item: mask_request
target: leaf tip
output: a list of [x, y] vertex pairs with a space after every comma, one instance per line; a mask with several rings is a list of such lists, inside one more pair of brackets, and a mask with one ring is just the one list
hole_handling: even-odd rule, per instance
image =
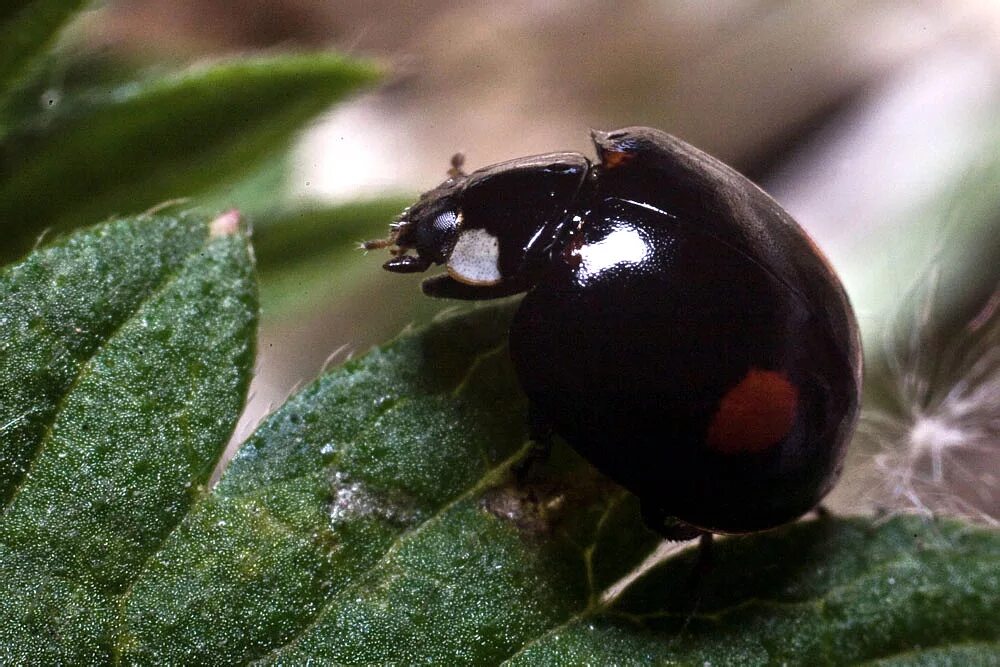
[[234, 208], [222, 213], [209, 223], [210, 238], [215, 238], [231, 236], [236, 233], [239, 229], [241, 221], [241, 215], [238, 209]]

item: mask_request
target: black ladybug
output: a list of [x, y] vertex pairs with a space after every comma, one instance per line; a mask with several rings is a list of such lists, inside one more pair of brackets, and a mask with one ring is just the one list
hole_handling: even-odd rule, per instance
[[489, 299], [527, 291], [510, 328], [510, 353], [521, 384], [530, 400], [533, 422], [548, 426], [603, 472], [639, 496], [647, 523], [670, 538], [710, 533], [743, 533], [767, 529], [794, 520], [816, 506], [836, 481], [857, 416], [861, 378], [861, 351], [856, 321], [841, 283], [809, 237], [775, 201], [735, 170], [666, 133], [642, 126], [592, 133], [600, 164], [572, 151], [521, 158], [464, 174], [456, 160], [447, 180], [400, 215], [388, 239], [366, 243], [366, 248], [390, 247], [394, 255], [383, 267], [394, 272], [422, 271], [441, 263], [448, 271], [422, 283], [426, 295], [462, 299]]

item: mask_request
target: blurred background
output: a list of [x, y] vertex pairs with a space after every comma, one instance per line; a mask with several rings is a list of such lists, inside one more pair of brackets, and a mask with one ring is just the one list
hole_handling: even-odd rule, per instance
[[991, 524], [1000, 521], [1000, 175], [1000, 4], [992, 0], [695, 1], [548, 2], [430, 0], [416, 4], [378, 0], [110, 0], [87, 11], [64, 32], [59, 46], [65, 66], [39, 89], [38, 105], [57, 107], [70, 80], [110, 81], [248, 53], [336, 51], [379, 63], [382, 79], [313, 116], [286, 148], [255, 160], [252, 169], [201, 199], [214, 207], [239, 205], [253, 222], [260, 265], [263, 313], [259, 366], [249, 410], [237, 430], [234, 445], [270, 410], [323, 370], [452, 305], [423, 299], [413, 278], [384, 274], [381, 254], [363, 255], [356, 242], [380, 234], [409, 199], [441, 182], [454, 151], [466, 153], [468, 170], [522, 155], [566, 149], [592, 154], [587, 129], [647, 124], [673, 133], [744, 171], [778, 199], [815, 238], [842, 275], [862, 322], [868, 369], [865, 415], [845, 479], [831, 501], [836, 510], [904, 509], [959, 513]]

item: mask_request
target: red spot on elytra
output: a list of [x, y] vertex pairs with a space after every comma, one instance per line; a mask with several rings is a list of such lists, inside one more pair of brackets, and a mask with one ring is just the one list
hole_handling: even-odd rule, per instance
[[766, 450], [786, 437], [794, 424], [799, 392], [783, 372], [751, 368], [744, 378], [724, 395], [708, 429], [707, 442], [710, 447], [724, 454], [758, 453]]

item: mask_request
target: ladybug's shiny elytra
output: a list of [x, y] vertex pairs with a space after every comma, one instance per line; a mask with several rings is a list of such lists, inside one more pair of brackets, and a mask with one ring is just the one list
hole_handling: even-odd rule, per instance
[[366, 248], [390, 247], [394, 255], [383, 267], [394, 272], [422, 271], [442, 263], [448, 271], [422, 283], [426, 295], [459, 299], [488, 299], [526, 292], [510, 326], [510, 354], [536, 421], [543, 422], [603, 472], [639, 496], [647, 523], [669, 537], [759, 531], [788, 522], [815, 508], [837, 479], [858, 412], [861, 359], [857, 324], [840, 281], [807, 235], [777, 203], [741, 174], [693, 147], [656, 129], [635, 127], [593, 134], [599, 163], [571, 151], [521, 158], [464, 174], [456, 163], [447, 180], [401, 214], [388, 239], [366, 243]]

